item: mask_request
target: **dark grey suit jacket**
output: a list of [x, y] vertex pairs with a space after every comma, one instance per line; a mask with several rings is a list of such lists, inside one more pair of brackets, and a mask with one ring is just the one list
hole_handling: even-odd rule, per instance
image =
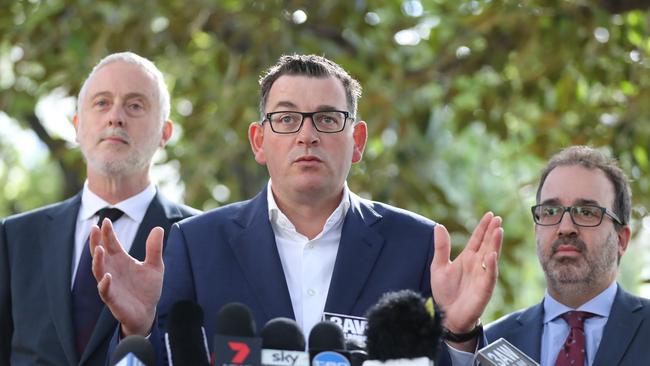
[[[619, 285], [617, 293], [607, 322], [603, 331], [603, 335], [592, 366], [610, 366], [617, 365], [621, 366], [646, 365], [650, 364], [650, 299], [637, 297], [627, 292]], [[543, 325], [543, 305], [541, 303], [508, 315], [487, 327], [486, 333], [489, 343], [500, 338], [504, 338], [535, 360], [540, 363], [542, 329]]]
[[[75, 350], [71, 311], [71, 275], [76, 220], [81, 201], [81, 193], [65, 201], [0, 220], [0, 365], [105, 365], [109, 340], [117, 324], [107, 307], [102, 311], [84, 354], [79, 356]], [[158, 192], [149, 206], [135, 237], [129, 254], [140, 260], [144, 259], [146, 238], [153, 227], [160, 226], [165, 229], [165, 240], [172, 224], [184, 218], [195, 215], [198, 211], [186, 206], [171, 203]]]

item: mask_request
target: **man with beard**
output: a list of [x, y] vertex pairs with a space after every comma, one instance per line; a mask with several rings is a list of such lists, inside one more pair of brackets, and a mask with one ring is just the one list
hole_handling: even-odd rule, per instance
[[145, 240], [151, 231], [161, 240], [172, 224], [197, 212], [191, 208], [169, 202], [156, 188], [149, 176], [153, 155], [158, 148], [165, 146], [172, 134], [172, 124], [169, 120], [170, 98], [162, 74], [151, 61], [129, 52], [109, 55], [97, 64], [84, 83], [79, 94], [77, 112], [73, 120], [78, 142], [87, 164], [87, 179], [81, 192], [67, 200], [29, 212], [6, 218], [0, 222], [0, 365], [105, 365], [108, 343], [117, 323], [111, 313], [100, 300], [91, 268], [91, 258], [88, 241], [90, 235], [98, 235], [100, 224], [111, 226], [111, 220], [117, 237], [140, 267], [151, 266], [148, 262], [141, 263], [145, 253]]
[[537, 254], [545, 274], [547, 289], [542, 303], [506, 316], [488, 327], [486, 332], [489, 342], [503, 337], [544, 366], [559, 365], [634, 365], [647, 364], [650, 357], [650, 300], [630, 295], [616, 281], [617, 267], [630, 239], [630, 191], [627, 177], [615, 162], [594, 149], [583, 146], [573, 146], [553, 156], [542, 173], [537, 192], [537, 203], [532, 209], [537, 245]]

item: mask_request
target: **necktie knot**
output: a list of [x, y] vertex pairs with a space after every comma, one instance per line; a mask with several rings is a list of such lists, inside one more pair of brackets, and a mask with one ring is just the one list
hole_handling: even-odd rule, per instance
[[568, 324], [572, 329], [578, 329], [583, 330], [584, 324], [584, 320], [595, 315], [592, 313], [581, 311], [570, 311], [563, 314], [562, 313], [562, 317]]
[[113, 223], [121, 217], [124, 213], [124, 212], [117, 208], [104, 207], [96, 212], [96, 216], [97, 214], [99, 216], [98, 223], [97, 223], [100, 228], [104, 219], [105, 218], [106, 218], [110, 219], [112, 223]]

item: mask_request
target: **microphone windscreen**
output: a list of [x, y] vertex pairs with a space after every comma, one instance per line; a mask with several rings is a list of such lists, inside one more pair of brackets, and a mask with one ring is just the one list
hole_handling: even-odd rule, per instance
[[204, 318], [202, 309], [199, 305], [191, 301], [184, 300], [176, 303], [172, 306], [167, 316], [165, 327], [166, 329], [165, 340], [168, 358], [172, 364], [179, 365], [189, 364], [198, 365], [209, 365], [209, 353], [207, 347], [207, 341], [203, 324]]
[[215, 333], [224, 335], [240, 337], [254, 337], [256, 332], [256, 327], [250, 310], [246, 305], [239, 303], [230, 303], [223, 306], [218, 312], [216, 322]]
[[366, 330], [366, 345], [369, 359], [382, 361], [398, 359], [413, 359], [421, 357], [426, 357], [433, 360], [437, 353], [442, 332], [441, 311], [432, 304], [431, 309], [427, 309], [424, 299], [418, 294], [410, 290], [403, 290], [397, 292], [387, 293], [367, 313], [368, 324]]
[[261, 331], [262, 343], [262, 348], [265, 349], [287, 350], [294, 351], [305, 351], [305, 338], [299, 326], [293, 319], [285, 318], [275, 318], [266, 323], [266, 324]]
[[313, 327], [309, 335], [308, 343], [309, 347], [309, 350], [345, 350], [346, 348], [345, 341], [342, 329], [336, 323], [325, 321], [321, 321]]
[[118, 344], [110, 359], [109, 365], [114, 366], [124, 359], [130, 354], [134, 356], [143, 364], [147, 366], [153, 366], [155, 363], [155, 357], [153, 348], [148, 339], [138, 335], [133, 335], [125, 338]]

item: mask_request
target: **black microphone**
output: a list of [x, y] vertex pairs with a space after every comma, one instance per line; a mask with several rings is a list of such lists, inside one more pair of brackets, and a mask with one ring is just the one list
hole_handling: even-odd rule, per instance
[[345, 338], [345, 347], [349, 355], [349, 359], [352, 366], [361, 366], [364, 362], [368, 360], [368, 353], [366, 352], [365, 341], [365, 335], [363, 335], [364, 341], [363, 343], [356, 338]]
[[256, 327], [249, 308], [245, 305], [240, 303], [231, 303], [223, 306], [219, 311], [217, 315], [214, 339], [213, 341], [214, 349], [214, 366], [261, 366], [261, 339], [255, 336], [256, 331]]
[[309, 354], [305, 350], [305, 338], [299, 326], [293, 319], [285, 318], [276, 318], [269, 321], [263, 328], [261, 332], [262, 344], [261, 362], [263, 366], [310, 366]]
[[426, 365], [431, 363], [435, 358], [439, 348], [442, 331], [441, 311], [435, 307], [432, 300], [426, 301], [416, 292], [409, 290], [404, 290], [384, 294], [377, 304], [370, 309], [367, 314], [368, 322], [366, 330], [366, 345], [369, 359], [380, 362], [368, 362], [364, 364], [380, 364], [385, 361], [401, 360], [405, 364], [422, 364]]
[[210, 366], [209, 354], [204, 326], [204, 318], [202, 309], [199, 305], [191, 301], [184, 300], [175, 303], [171, 308], [167, 316], [165, 326], [166, 330], [164, 338], [168, 361], [170, 366], [177, 365], [185, 365]]
[[487, 366], [518, 365], [516, 366], [540, 366], [539, 364], [516, 347], [503, 338], [500, 338], [478, 351], [476, 358], [480, 361], [482, 365]]
[[125, 338], [118, 344], [110, 359], [109, 366], [153, 366], [155, 363], [155, 356], [153, 348], [150, 342], [144, 337], [137, 335], [133, 335]]
[[343, 332], [339, 325], [328, 321], [321, 321], [312, 328], [308, 339], [309, 351], [312, 366], [329, 366], [333, 365], [340, 366], [350, 366], [350, 356], [346, 349], [345, 341]]

